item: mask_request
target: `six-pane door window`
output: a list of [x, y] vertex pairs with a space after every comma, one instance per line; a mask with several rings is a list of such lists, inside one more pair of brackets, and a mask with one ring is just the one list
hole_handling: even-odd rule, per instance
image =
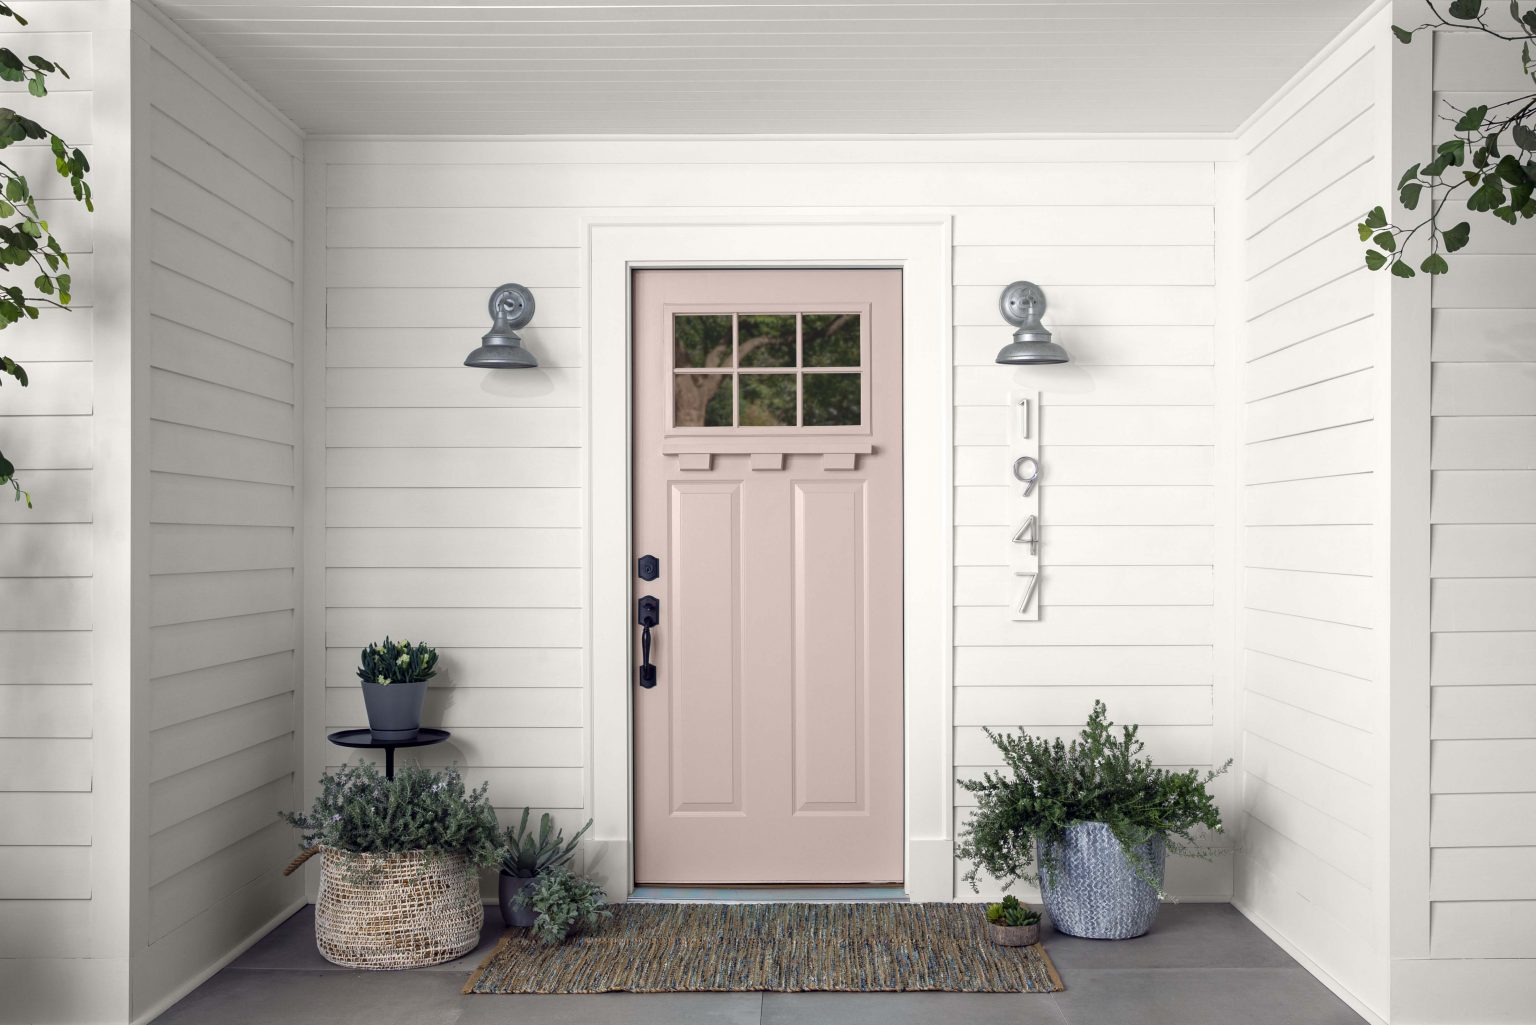
[[862, 371], [861, 318], [859, 313], [702, 313], [673, 315], [674, 427], [686, 428], [858, 426], [862, 424]]

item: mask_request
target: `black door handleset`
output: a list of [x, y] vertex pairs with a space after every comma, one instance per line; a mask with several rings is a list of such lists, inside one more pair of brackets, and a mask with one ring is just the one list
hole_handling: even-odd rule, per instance
[[652, 628], [659, 625], [659, 598], [648, 595], [639, 598], [637, 604], [638, 609], [637, 622], [642, 627], [641, 638], [642, 661], [639, 670], [639, 685], [643, 688], [652, 688], [656, 686], [656, 666], [651, 663]]
[[[641, 629], [641, 662], [638, 672], [638, 683], [641, 688], [654, 688], [657, 683], [656, 667], [651, 661], [652, 629], [659, 625], [660, 603], [658, 598], [646, 594], [637, 600], [637, 622]], [[659, 559], [652, 555], [643, 555], [637, 561], [636, 568], [637, 574], [643, 581], [654, 581], [659, 575]]]

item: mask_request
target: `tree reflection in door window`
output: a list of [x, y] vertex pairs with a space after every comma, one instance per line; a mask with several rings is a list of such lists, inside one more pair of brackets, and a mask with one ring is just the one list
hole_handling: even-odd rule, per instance
[[818, 312], [814, 313], [683, 313], [673, 315], [674, 427], [819, 428], [862, 425], [862, 326], [860, 313]]

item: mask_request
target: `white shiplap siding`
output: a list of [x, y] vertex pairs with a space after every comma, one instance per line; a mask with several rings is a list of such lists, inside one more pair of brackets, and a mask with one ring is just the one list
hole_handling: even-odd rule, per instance
[[[583, 432], [586, 421], [580, 254], [582, 218], [624, 212], [662, 217], [754, 208], [792, 215], [920, 208], [954, 215], [955, 394], [955, 761], [962, 774], [994, 761], [982, 725], [1070, 733], [1102, 694], [1119, 720], [1143, 722], [1150, 752], [1167, 764], [1212, 764], [1212, 688], [1214, 200], [1213, 146], [1151, 143], [1137, 158], [1098, 143], [424, 142], [326, 141], [310, 148], [324, 198], [325, 377], [325, 471], [325, 692], [313, 731], [359, 725], [364, 717], [353, 671], [357, 647], [386, 633], [439, 644], [445, 670], [428, 698], [428, 718], [454, 730], [452, 743], [420, 752], [424, 763], [458, 762], [487, 780], [504, 811], [530, 804], [579, 823], [589, 802], [584, 700]], [[1007, 619], [1004, 405], [1014, 373], [991, 362], [1009, 332], [995, 310], [1000, 288], [1022, 275], [1041, 282], [1051, 300], [1049, 323], [1074, 356], [1068, 384], [1045, 394], [1041, 430], [1052, 479], [1047, 493], [1045, 614], [1038, 624]], [[539, 312], [525, 335], [542, 368], [526, 375], [470, 371], [459, 364], [486, 327], [485, 297], [507, 279], [533, 287]], [[1224, 898], [1230, 891], [1230, 863], [1194, 863], [1174, 870], [1176, 893]]]
[[148, 43], [138, 49], [149, 152], [148, 217], [140, 226], [149, 261], [149, 644], [145, 943], [134, 992], [136, 1013], [154, 1006], [223, 957], [302, 896], [298, 881], [278, 874], [293, 848], [293, 834], [275, 814], [297, 806], [300, 708], [297, 659], [296, 338], [301, 147], [298, 134], [254, 100], [190, 44], [148, 14], [134, 26]]
[[[1536, 810], [1536, 418], [1536, 298], [1530, 286], [1536, 271], [1536, 224], [1506, 226], [1485, 215], [1472, 215], [1472, 243], [1453, 258], [1451, 273], [1433, 282], [1431, 340], [1431, 476], [1430, 853], [1428, 957], [1403, 972], [1407, 1020], [1446, 1023], [1528, 1020], [1536, 997], [1536, 889], [1536, 834], [1529, 828]], [[1518, 54], [1504, 43], [1446, 31], [1435, 35], [1434, 98], [1437, 111], [1508, 98], [1504, 91], [1522, 89]], [[1447, 991], [1465, 992], [1467, 999], [1449, 999]]]
[[[96, 456], [94, 327], [96, 238], [100, 219], [77, 207], [44, 144], [22, 143], [6, 151], [6, 162], [29, 177], [44, 217], [69, 254], [74, 282], [72, 312], [45, 309], [38, 321], [15, 323], [0, 336], [0, 351], [26, 366], [31, 385], [24, 390], [8, 377], [0, 394], [0, 447], [17, 466], [19, 480], [32, 493], [33, 509], [12, 501], [9, 485], [0, 496], [0, 991], [7, 994], [3, 1017], [38, 1021], [97, 1015], [127, 994], [108, 981], [116, 972], [90, 960], [103, 950], [91, 933], [94, 916], [111, 917], [93, 902], [92, 858], [115, 857], [117, 852], [93, 849], [126, 839], [98, 836], [93, 747], [96, 728], [93, 641], [96, 563], [93, 519]], [[37, 53], [65, 65], [72, 78], [52, 77], [47, 98], [29, 98], [24, 83], [0, 83], [0, 103], [40, 121], [97, 160], [95, 4], [58, 12], [18, 5], [34, 22], [25, 29], [6, 19], [7, 43], [23, 54]], [[57, 989], [67, 978], [101, 991], [61, 997]], [[6, 283], [24, 283], [24, 268], [7, 268]], [[115, 69], [119, 62], [106, 56], [102, 67]]]
[[1376, 503], [1375, 363], [1382, 326], [1375, 313], [1376, 283], [1365, 270], [1351, 226], [1377, 201], [1386, 114], [1377, 109], [1378, 46], [1385, 45], [1385, 27], [1372, 23], [1346, 40], [1246, 131], [1240, 140], [1244, 229], [1243, 364], [1239, 378], [1243, 411], [1238, 473], [1241, 491], [1238, 727], [1243, 841], [1236, 874], [1236, 902], [1314, 964], [1321, 974], [1366, 1007], [1385, 1015], [1387, 955], [1379, 907], [1385, 882], [1374, 871], [1381, 842], [1378, 812], [1384, 793], [1376, 723], [1384, 692], [1376, 677], [1373, 634], [1380, 627], [1371, 553]]

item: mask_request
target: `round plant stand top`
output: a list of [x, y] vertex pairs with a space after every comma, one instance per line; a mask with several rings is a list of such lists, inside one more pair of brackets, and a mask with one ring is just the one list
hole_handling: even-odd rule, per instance
[[383, 749], [385, 753], [386, 777], [392, 780], [394, 775], [394, 753], [396, 748], [407, 748], [429, 746], [444, 742], [451, 737], [450, 731], [436, 728], [422, 728], [413, 739], [388, 740], [375, 738], [371, 730], [365, 728], [343, 730], [330, 733], [326, 738], [332, 743], [342, 747], [372, 749]]

